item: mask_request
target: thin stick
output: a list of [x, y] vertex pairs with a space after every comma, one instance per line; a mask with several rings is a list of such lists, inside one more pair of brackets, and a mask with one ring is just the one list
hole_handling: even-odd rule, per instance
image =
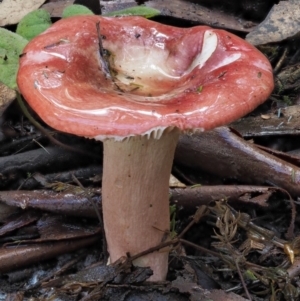
[[248, 299], [251, 301], [252, 301], [252, 299], [247, 287], [242, 274], [239, 266], [237, 261], [235, 259], [235, 263], [237, 271], [243, 287]]
[[103, 39], [101, 35], [100, 28], [100, 22], [97, 22], [96, 25], [97, 33], [98, 37], [99, 55], [102, 70], [106, 78], [107, 79], [111, 80], [119, 92], [125, 92], [119, 86], [116, 82], [114, 77], [112, 76], [109, 62], [107, 58], [108, 57], [107, 50], [103, 47], [103, 43], [102, 41]]
[[56, 139], [50, 134], [48, 130], [47, 130], [36, 120], [32, 117], [22, 99], [21, 95], [17, 91], [17, 98], [18, 104], [20, 107], [23, 113], [32, 124], [54, 144], [61, 147], [66, 150], [90, 156], [94, 158], [99, 158], [93, 153], [91, 153], [65, 144]]
[[97, 22], [96, 25], [97, 33], [98, 37], [99, 55], [101, 63], [101, 66], [106, 78], [112, 80], [112, 78], [110, 70], [109, 64], [105, 57], [103, 45], [102, 41], [102, 37], [100, 31], [100, 22]]

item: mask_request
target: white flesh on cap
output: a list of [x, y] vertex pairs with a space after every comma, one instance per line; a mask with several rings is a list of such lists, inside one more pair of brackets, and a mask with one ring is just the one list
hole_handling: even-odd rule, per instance
[[212, 55], [216, 49], [218, 43], [218, 39], [217, 35], [213, 32], [209, 30], [208, 30], [204, 32], [203, 44], [201, 52], [197, 55], [188, 69], [184, 74], [189, 73], [196, 67], [202, 68], [206, 62]]

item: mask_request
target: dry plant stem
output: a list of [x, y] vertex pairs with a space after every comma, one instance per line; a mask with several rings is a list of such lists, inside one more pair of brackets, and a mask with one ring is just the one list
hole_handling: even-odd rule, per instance
[[252, 301], [252, 299], [248, 290], [247, 286], [245, 282], [239, 266], [237, 260], [235, 260], [235, 263], [237, 271], [243, 287], [246, 295], [248, 299], [248, 300]]
[[284, 63], [285, 62], [289, 51], [289, 47], [286, 47], [283, 52], [283, 53], [280, 58], [275, 67], [274, 68], [274, 74], [277, 74], [282, 67]]
[[[160, 140], [145, 136], [131, 137], [123, 141], [104, 140], [104, 152], [102, 194], [104, 224], [110, 258], [111, 263], [128, 254], [134, 255], [155, 246], [159, 245], [164, 239], [169, 230], [169, 190], [168, 186], [175, 148], [179, 137], [179, 131], [175, 129], [171, 130], [166, 129]], [[133, 264], [139, 266], [149, 266], [155, 274], [148, 280], [153, 281], [160, 281], [165, 279], [168, 266], [168, 251], [161, 250], [135, 259]]]
[[206, 214], [207, 208], [207, 206], [201, 205], [196, 211], [196, 212], [192, 220], [183, 230], [178, 236], [178, 239], [181, 239], [186, 233], [193, 225], [198, 223], [202, 217]]

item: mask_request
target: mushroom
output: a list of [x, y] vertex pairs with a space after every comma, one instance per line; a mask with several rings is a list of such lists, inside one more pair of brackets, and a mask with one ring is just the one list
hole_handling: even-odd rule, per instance
[[[17, 80], [20, 91], [34, 111], [50, 126], [60, 131], [103, 141], [104, 151], [102, 192], [104, 227], [111, 263], [128, 254], [133, 255], [157, 245], [168, 238], [169, 222], [168, 182], [175, 148], [180, 132], [204, 131], [229, 123], [248, 113], [268, 98], [273, 88], [273, 79], [271, 67], [267, 59], [250, 44], [228, 32], [204, 26], [188, 28], [178, 28], [161, 24], [139, 17], [106, 18], [99, 16], [76, 16], [59, 21], [27, 45], [21, 58]], [[134, 260], [134, 266], [150, 266], [153, 271], [150, 281], [165, 280], [168, 266], [168, 251], [164, 249]], [[97, 27], [99, 23], [103, 45], [102, 55], [99, 54], [99, 34]]]

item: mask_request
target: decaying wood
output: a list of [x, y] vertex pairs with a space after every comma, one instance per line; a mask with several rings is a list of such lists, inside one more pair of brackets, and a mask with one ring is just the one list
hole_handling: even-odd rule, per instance
[[242, 183], [264, 185], [279, 187], [287, 191], [293, 196], [300, 196], [300, 168], [261, 150], [254, 145], [237, 136], [226, 127], [221, 127], [211, 131], [199, 134], [181, 136], [175, 155], [175, 161], [177, 164], [200, 170], [222, 177], [230, 178]]
[[202, 186], [197, 186], [184, 188], [175, 188], [170, 190], [170, 201], [175, 204], [184, 208], [194, 208], [201, 205], [207, 205], [212, 202], [224, 199], [230, 202], [234, 201], [238, 202], [255, 204], [261, 206], [267, 206], [267, 200], [272, 194], [275, 190], [269, 187], [257, 186], [235, 185], [224, 185]]
[[100, 197], [96, 190], [88, 190], [88, 192], [82, 190], [79, 188], [76, 192], [76, 188], [72, 191], [56, 192], [49, 190], [39, 190], [27, 191], [23, 190], [17, 191], [0, 191], [0, 201], [10, 206], [15, 206], [24, 209], [29, 209], [29, 208], [42, 210], [53, 213], [74, 216], [89, 217], [96, 218], [97, 216], [92, 202], [95, 202], [96, 206], [99, 207]]
[[[91, 189], [83, 190], [77, 187], [73, 187], [73, 189], [58, 192], [50, 190], [36, 190], [0, 191], [0, 202], [9, 206], [24, 209], [36, 209], [63, 215], [83, 217], [93, 218], [97, 218], [97, 213], [95, 210], [95, 206], [101, 210], [101, 189]], [[267, 206], [267, 199], [277, 190], [269, 187], [259, 186], [233, 185], [219, 185], [215, 186], [199, 186], [183, 188], [174, 188], [170, 189], [170, 202], [186, 209], [192, 209], [201, 205], [207, 205], [212, 202], [224, 199], [230, 202], [251, 203], [262, 207]]]
[[68, 218], [62, 215], [49, 215], [38, 211], [26, 210], [26, 211], [17, 213], [10, 217], [1, 221], [2, 225], [0, 228], [0, 273], [8, 272], [43, 260], [52, 258], [61, 254], [71, 252], [92, 244], [100, 240], [100, 233], [101, 229], [96, 223], [88, 225], [84, 222]]
[[63, 150], [61, 148], [53, 146], [41, 148], [35, 150], [31, 150], [26, 152], [8, 156], [0, 157], [0, 166], [1, 182], [0, 187], [15, 180], [19, 174], [23, 175], [28, 176], [28, 173], [36, 172], [38, 171], [42, 173], [55, 172], [59, 171], [73, 168], [75, 161], [77, 166], [81, 166], [89, 164], [93, 162], [90, 157], [80, 154], [69, 151]]
[[39, 173], [33, 173], [32, 176], [24, 180], [23, 178], [19, 179], [16, 183], [17, 187], [23, 190], [32, 190], [43, 187], [48, 187], [55, 185], [55, 183], [73, 183], [74, 177], [80, 181], [85, 186], [90, 184], [97, 183], [94, 185], [100, 184], [102, 177], [102, 166], [96, 164], [90, 166], [74, 169], [69, 170], [61, 172], [49, 173], [42, 175]]
[[32, 264], [51, 258], [58, 256], [59, 254], [63, 254], [67, 252], [71, 252], [90, 245], [94, 243], [100, 238], [96, 236], [74, 240], [70, 240], [51, 242], [40, 243], [36, 244], [22, 245], [13, 246], [0, 248], [0, 273], [8, 272], [14, 269], [18, 269], [25, 266]]

